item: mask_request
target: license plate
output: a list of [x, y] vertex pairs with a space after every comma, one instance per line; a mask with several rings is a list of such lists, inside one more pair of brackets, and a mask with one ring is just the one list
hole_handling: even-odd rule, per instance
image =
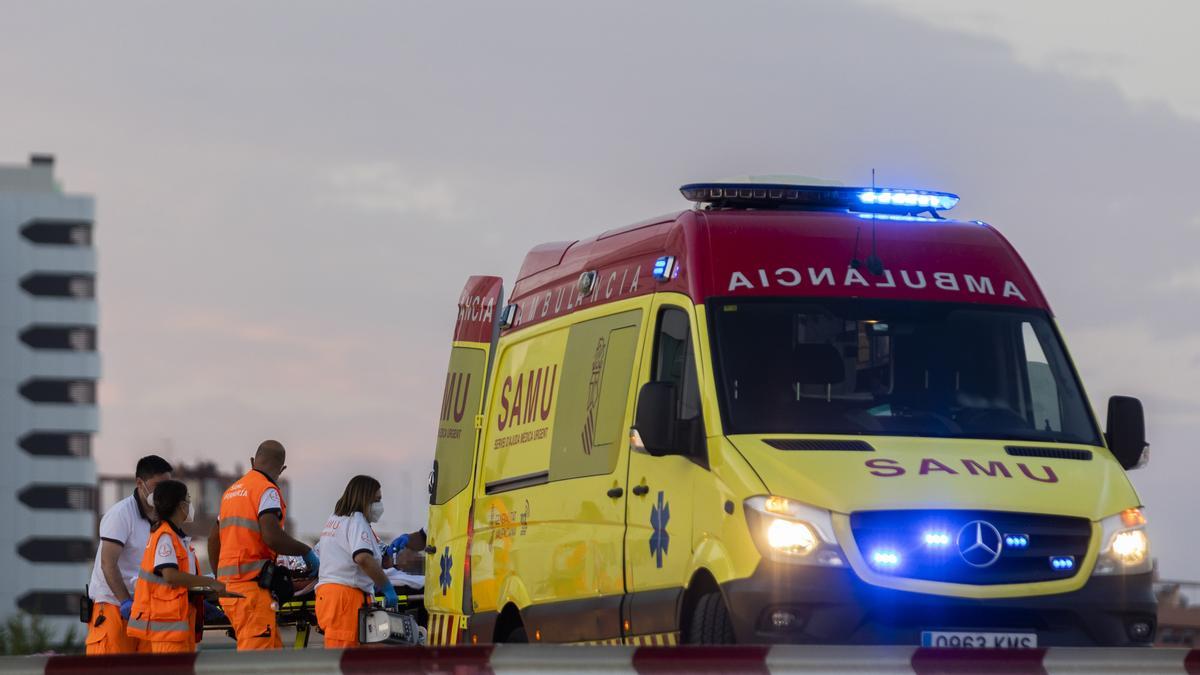
[[1002, 649], [1031, 649], [1037, 647], [1037, 634], [1032, 632], [985, 632], [963, 631], [923, 631], [921, 643], [923, 647], [947, 648]]

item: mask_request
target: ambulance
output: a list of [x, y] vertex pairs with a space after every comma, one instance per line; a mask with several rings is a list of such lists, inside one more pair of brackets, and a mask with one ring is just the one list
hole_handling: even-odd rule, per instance
[[898, 644], [972, 648], [1031, 648], [1055, 645], [1149, 645], [1154, 638], [1156, 610], [1146, 516], [1126, 473], [1148, 459], [1142, 405], [1132, 397], [1110, 398], [1102, 432], [1042, 291], [1015, 249], [992, 225], [944, 218], [959, 197], [946, 192], [852, 187], [775, 177], [683, 185], [693, 208], [577, 240], [536, 245], [526, 256], [506, 302], [498, 276], [471, 276], [461, 294], [443, 393], [430, 491], [425, 597], [432, 644], [543, 643], [621, 644], [734, 643]]

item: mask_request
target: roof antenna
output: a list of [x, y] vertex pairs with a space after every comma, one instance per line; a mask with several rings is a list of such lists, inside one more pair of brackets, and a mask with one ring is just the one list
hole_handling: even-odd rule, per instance
[[[882, 261], [877, 254], [877, 245], [876, 228], [877, 218], [872, 213], [871, 253], [868, 257], [866, 263], [867, 268], [870, 273], [877, 276], [882, 276], [884, 270], [884, 266]], [[875, 168], [871, 169], [872, 178], [871, 182], [872, 192], [874, 192], [876, 183], [875, 176]], [[857, 254], [857, 240], [856, 242], [856, 256]]]

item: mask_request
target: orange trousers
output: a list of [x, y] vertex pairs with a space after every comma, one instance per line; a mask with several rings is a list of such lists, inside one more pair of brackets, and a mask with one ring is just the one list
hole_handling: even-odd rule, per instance
[[126, 622], [121, 618], [118, 605], [98, 602], [94, 604], [86, 641], [86, 654], [95, 655], [149, 652], [151, 647], [148, 642], [128, 636], [126, 632]]
[[278, 628], [276, 614], [276, 603], [268, 591], [262, 588], [254, 581], [227, 582], [227, 590], [240, 594], [245, 598], [220, 598], [220, 604], [228, 617], [235, 632], [238, 650], [265, 650], [282, 648], [282, 642]]
[[317, 621], [324, 633], [324, 645], [326, 649], [350, 648], [359, 646], [358, 633], [358, 610], [366, 604], [366, 596], [362, 590], [354, 587], [331, 583], [319, 586], [316, 590], [316, 611]]

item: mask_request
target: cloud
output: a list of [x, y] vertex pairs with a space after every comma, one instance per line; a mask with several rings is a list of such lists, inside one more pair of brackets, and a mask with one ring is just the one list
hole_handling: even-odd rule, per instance
[[362, 212], [431, 217], [441, 220], [455, 220], [463, 217], [464, 207], [462, 197], [447, 180], [439, 178], [414, 178], [411, 172], [392, 162], [377, 161], [337, 166], [331, 169], [326, 176], [332, 199]]

